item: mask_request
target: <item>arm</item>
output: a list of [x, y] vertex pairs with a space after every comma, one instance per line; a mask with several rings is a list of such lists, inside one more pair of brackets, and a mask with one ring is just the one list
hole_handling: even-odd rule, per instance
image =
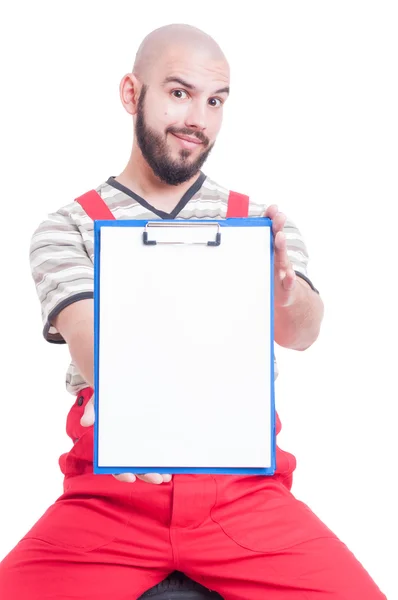
[[68, 345], [71, 357], [79, 372], [91, 388], [94, 388], [94, 303], [92, 299], [85, 299], [71, 304], [59, 313], [54, 319], [53, 324]]
[[[67, 214], [57, 212], [53, 214], [37, 228], [32, 238], [30, 251], [31, 267], [33, 277], [41, 304], [44, 329], [43, 333], [46, 340], [56, 344], [67, 343], [73, 361], [88, 386], [94, 389], [94, 303], [93, 299], [94, 277], [94, 267], [86, 251], [78, 230]], [[137, 478], [149, 483], [159, 484], [171, 480], [171, 475], [153, 473], [145, 475], [135, 475], [128, 473], [115, 476], [119, 481], [132, 482]], [[94, 412], [93, 397], [86, 403], [81, 421], [82, 426], [92, 426], [95, 418]]]
[[[79, 372], [90, 387], [94, 390], [94, 301], [91, 299], [85, 299], [71, 304], [61, 311], [54, 319], [52, 324], [62, 336], [68, 346], [71, 357]], [[82, 426], [91, 426], [94, 422], [95, 417], [94, 410], [93, 397], [86, 405], [81, 421]]]
[[[94, 389], [94, 303], [92, 299], [86, 299], [74, 303], [68, 306], [59, 313], [55, 318], [53, 322], [54, 327], [59, 331], [68, 345], [72, 359], [81, 374], [89, 385]], [[125, 482], [133, 482], [138, 478], [148, 483], [158, 484], [171, 481], [171, 475], [151, 473], [146, 475], [134, 475], [130, 473], [114, 476], [119, 480]], [[85, 407], [84, 413], [81, 420], [82, 426], [91, 426], [94, 422], [95, 415], [94, 410], [93, 399], [92, 397]]]

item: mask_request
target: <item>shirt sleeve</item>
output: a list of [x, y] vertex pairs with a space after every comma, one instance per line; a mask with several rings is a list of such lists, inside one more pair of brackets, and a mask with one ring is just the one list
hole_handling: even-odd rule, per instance
[[309, 277], [308, 272], [309, 255], [306, 244], [300, 231], [293, 221], [287, 217], [283, 231], [286, 237], [287, 252], [289, 259], [296, 274], [298, 276], [305, 280], [315, 292], [319, 293]]
[[61, 212], [57, 212], [49, 215], [47, 219], [41, 223], [32, 236], [30, 247], [30, 263], [31, 271], [41, 306], [41, 310], [43, 325], [43, 335], [46, 340], [53, 343], [66, 343], [52, 323], [53, 319], [66, 307], [76, 301], [94, 297], [94, 266], [87, 252], [79, 229], [69, 216]]

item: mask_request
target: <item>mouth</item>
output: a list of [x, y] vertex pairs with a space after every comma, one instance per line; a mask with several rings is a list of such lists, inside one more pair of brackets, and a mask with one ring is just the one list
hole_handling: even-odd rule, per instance
[[180, 145], [184, 148], [188, 149], [192, 149], [198, 146], [202, 145], [202, 143], [198, 138], [185, 135], [181, 134], [172, 133], [173, 136], [179, 140]]

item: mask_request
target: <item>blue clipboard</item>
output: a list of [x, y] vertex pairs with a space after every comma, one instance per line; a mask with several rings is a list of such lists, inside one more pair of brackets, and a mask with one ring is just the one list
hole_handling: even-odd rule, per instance
[[[121, 467], [116, 464], [111, 466], [101, 466], [99, 459], [99, 437], [101, 425], [101, 407], [99, 377], [100, 339], [100, 308], [101, 254], [101, 233], [106, 228], [138, 228], [142, 229], [143, 243], [153, 244], [153, 241], [145, 240], [148, 225], [159, 224], [159, 220], [96, 220], [94, 224], [94, 346], [94, 404], [96, 417], [94, 427], [94, 474], [119, 474], [129, 472], [137, 474], [153, 473], [188, 474], [198, 474], [253, 475], [272, 476], [276, 469], [276, 426], [275, 403], [274, 368], [274, 255], [272, 229], [270, 231], [270, 320], [270, 356], [271, 360], [270, 371], [270, 380], [271, 388], [270, 392], [271, 428], [270, 436], [271, 450], [271, 463], [269, 467], [262, 468], [230, 467], [158, 467]], [[223, 220], [201, 220], [207, 224], [217, 224], [222, 234], [223, 228], [238, 227], [272, 227], [272, 221], [264, 217], [257, 218], [230, 218]], [[161, 220], [160, 223], [166, 224], [187, 223], [187, 220]], [[217, 238], [208, 244], [217, 246]]]

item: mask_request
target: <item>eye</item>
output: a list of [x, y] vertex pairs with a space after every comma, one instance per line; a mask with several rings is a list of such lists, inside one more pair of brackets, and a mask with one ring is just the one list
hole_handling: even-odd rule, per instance
[[209, 100], [209, 104], [214, 107], [218, 107], [222, 106], [223, 102], [220, 98], [212, 98]]
[[[173, 90], [172, 93], [177, 99], [184, 99], [189, 96], [188, 95], [186, 91], [182, 90]], [[185, 97], [184, 95], [185, 93]]]

